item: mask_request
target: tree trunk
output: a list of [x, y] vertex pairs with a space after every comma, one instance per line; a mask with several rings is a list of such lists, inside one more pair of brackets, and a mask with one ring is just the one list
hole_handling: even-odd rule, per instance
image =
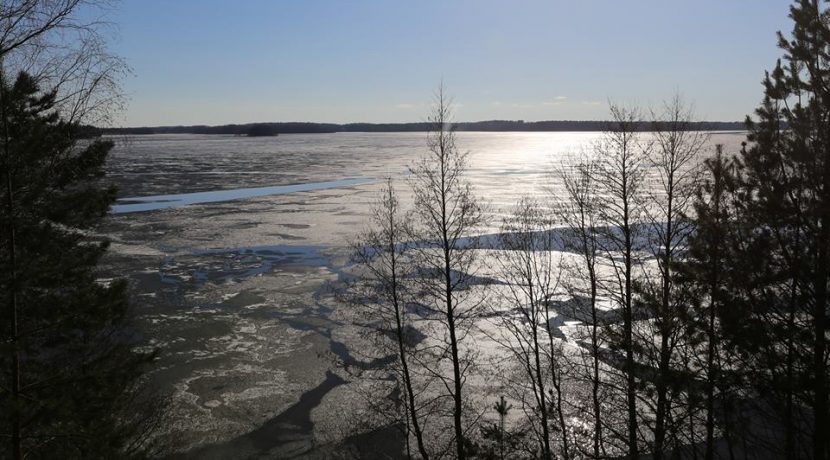
[[[719, 338], [716, 334], [716, 317], [720, 302], [718, 291], [720, 280], [722, 230], [721, 213], [721, 205], [723, 193], [723, 171], [722, 146], [717, 144], [713, 175], [714, 181], [712, 195], [714, 222], [714, 231], [710, 242], [711, 252], [709, 264], [709, 307], [706, 336], [707, 342], [706, 373], [706, 423], [705, 460], [714, 460], [714, 414], [715, 388], [716, 382], [719, 377], [715, 363], [718, 352], [717, 346]], [[724, 423], [729, 424], [725, 417]]]
[[12, 459], [19, 460], [23, 458], [22, 447], [22, 432], [20, 411], [21, 365], [21, 358], [19, 338], [19, 322], [18, 287], [16, 257], [15, 210], [13, 192], [13, 165], [9, 143], [8, 120], [6, 110], [5, 90], [6, 86], [4, 71], [0, 67], [0, 114], [2, 118], [3, 132], [3, 144], [6, 167], [5, 183], [6, 189], [6, 204], [9, 221], [7, 230], [9, 241], [10, 283], [11, 283], [9, 295], [10, 299], [9, 307], [10, 311], [10, 334], [13, 350], [13, 354], [11, 370], [12, 385], [11, 392], [13, 408], [11, 416], [12, 434]]
[[563, 404], [563, 396], [561, 386], [561, 375], [557, 378], [556, 374], [553, 375], [554, 382], [553, 384], [556, 390], [557, 404], [557, 412], [562, 432], [563, 456], [564, 460], [570, 460], [570, 453], [569, 442], [567, 434], [567, 428], [564, 417]]
[[599, 354], [597, 305], [597, 283], [596, 274], [593, 266], [589, 266], [589, 273], [591, 291], [592, 339], [592, 362], [593, 366], [592, 385], [592, 397], [594, 416], [594, 429], [593, 446], [594, 458], [597, 459], [601, 457], [602, 428], [601, 419], [601, 407], [599, 399], [600, 380], [599, 371]]
[[[814, 399], [814, 408], [813, 459], [818, 460], [825, 460], [827, 438], [830, 431], [827, 421], [828, 399], [826, 377], [826, 369], [824, 359], [826, 351], [826, 313], [828, 270], [828, 245], [830, 245], [830, 201], [825, 201], [818, 244], [818, 267], [815, 277], [814, 288], [816, 293], [814, 311], [814, 331], [813, 358], [815, 394]], [[830, 154], [825, 159], [825, 195], [830, 191]]]
[[[407, 359], [404, 341], [404, 327], [401, 315], [402, 308], [398, 294], [397, 260], [396, 235], [397, 228], [394, 213], [390, 211], [389, 216], [389, 233], [388, 250], [390, 254], [390, 261], [392, 297], [395, 314], [398, 347], [404, 379], [405, 391], [406, 389], [409, 408], [409, 415], [416, 437], [418, 448], [423, 460], [428, 460], [429, 457], [424, 444], [422, 433], [418, 419], [415, 401]], [[389, 201], [391, 204], [393, 197], [393, 188], [392, 190], [391, 180], [388, 186]], [[407, 447], [409, 444], [408, 435], [407, 437]]]
[[670, 375], [670, 358], [669, 339], [672, 329], [672, 319], [670, 309], [670, 286], [671, 276], [670, 265], [672, 261], [671, 246], [672, 237], [673, 193], [673, 176], [670, 172], [669, 179], [667, 202], [667, 219], [665, 232], [663, 269], [661, 275], [662, 279], [661, 306], [662, 314], [660, 332], [661, 336], [657, 388], [657, 400], [654, 449], [653, 456], [655, 460], [662, 460], [665, 441], [667, 409], [667, 386]]
[[442, 220], [443, 226], [442, 230], [444, 255], [445, 289], [446, 314], [450, 338], [451, 356], [453, 368], [454, 390], [453, 395], [454, 407], [453, 414], [457, 456], [459, 460], [465, 459], [462, 419], [462, 404], [460, 360], [455, 325], [455, 316], [453, 308], [450, 251], [447, 227], [446, 202], [446, 190], [444, 182], [444, 175], [442, 170], [441, 184], [442, 188], [441, 193]]
[[[820, 145], [824, 150], [816, 155], [822, 155], [824, 165], [819, 238], [817, 242], [818, 250], [818, 266], [816, 272], [814, 287], [816, 293], [814, 311], [814, 341], [813, 350], [815, 381], [813, 452], [815, 460], [824, 460], [827, 455], [827, 450], [830, 443], [830, 426], [828, 426], [828, 394], [825, 359], [826, 349], [826, 333], [828, 329], [826, 321], [828, 272], [830, 253], [830, 196], [830, 138], [827, 131], [830, 126], [827, 110], [830, 109], [830, 96], [825, 85], [822, 100], [824, 107], [824, 119], [816, 122]], [[812, 4], [818, 16], [819, 8], [817, 1]], [[826, 42], [817, 47], [827, 46]]]
[[[552, 453], [550, 445], [550, 437], [548, 423], [549, 425], [546, 395], [544, 384], [544, 380], [542, 376], [540, 357], [540, 351], [537, 328], [535, 323], [536, 319], [534, 318], [533, 330], [532, 334], [533, 340], [533, 348], [536, 370], [536, 377], [539, 390], [540, 409], [542, 429], [544, 457], [547, 460], [552, 460]], [[535, 307], [532, 312], [537, 313]], [[531, 299], [533, 294], [531, 290]]]
[[[623, 192], [624, 200], [623, 206], [624, 210], [623, 220], [624, 244], [625, 286], [624, 297], [624, 344], [626, 356], [625, 361], [626, 377], [627, 381], [626, 390], [627, 396], [629, 457], [635, 459], [639, 456], [637, 441], [637, 430], [638, 432], [636, 405], [635, 370], [633, 352], [632, 281], [632, 253], [633, 246], [629, 221], [629, 198], [624, 184]], [[624, 183], [627, 178], [623, 178]]]
[[404, 333], [396, 289], [397, 283], [395, 272], [394, 259], [393, 262], [393, 284], [394, 282], [393, 292], [394, 306], [396, 310], [396, 321], [399, 351], [407, 396], [408, 400], [410, 418], [416, 437], [419, 452], [424, 460], [428, 460], [429, 457], [424, 444], [422, 433], [418, 419], [415, 402], [405, 349], [403, 337]]

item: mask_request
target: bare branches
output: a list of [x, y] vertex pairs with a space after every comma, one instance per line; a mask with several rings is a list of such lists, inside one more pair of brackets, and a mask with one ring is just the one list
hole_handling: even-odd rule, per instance
[[[518, 203], [509, 219], [503, 224], [499, 238], [499, 251], [496, 256], [500, 275], [507, 286], [499, 297], [501, 301], [513, 308], [495, 312], [498, 326], [504, 336], [501, 342], [522, 366], [525, 375], [518, 387], [524, 390], [529, 387], [535, 402], [527, 421], [535, 431], [542, 449], [543, 458], [554, 459], [551, 441], [550, 425], [554, 418], [551, 409], [559, 416], [556, 425], [556, 431], [562, 433], [563, 453], [568, 458], [568, 443], [561, 402], [561, 367], [553, 340], [553, 318], [550, 306], [558, 291], [560, 279], [558, 266], [561, 258], [556, 256], [554, 251], [559, 248], [543, 208], [534, 200], [527, 197]], [[556, 397], [551, 397], [555, 389]]]
[[397, 357], [396, 367], [405, 403], [405, 420], [407, 443], [411, 432], [416, 439], [418, 451], [424, 460], [429, 458], [424, 439], [419, 412], [418, 395], [420, 391], [410, 368], [410, 358], [417, 350], [409, 324], [406, 306], [408, 293], [403, 281], [409, 273], [405, 258], [407, 244], [403, 239], [409, 232], [405, 217], [401, 213], [396, 192], [390, 177], [371, 213], [371, 225], [354, 246], [353, 258], [369, 274], [354, 285], [352, 294], [358, 297], [355, 303], [365, 310], [369, 320], [376, 325], [373, 329], [378, 342], [384, 342], [388, 345], [381, 348]]
[[646, 153], [651, 166], [644, 211], [649, 241], [648, 247], [656, 262], [657, 270], [652, 276], [644, 276], [637, 286], [642, 296], [646, 314], [652, 321], [645, 324], [639, 341], [642, 345], [643, 360], [655, 368], [654, 440], [652, 450], [656, 459], [662, 458], [666, 451], [678, 448], [679, 433], [686, 418], [680, 409], [682, 396], [676, 389], [681, 385], [678, 379], [682, 372], [679, 367], [684, 327], [681, 320], [688, 308], [687, 300], [674, 285], [674, 270], [681, 257], [681, 252], [694, 228], [690, 216], [700, 173], [703, 152], [708, 143], [708, 134], [690, 129], [693, 121], [693, 113], [678, 94], [664, 104], [660, 113], [652, 111], [653, 147]]
[[645, 174], [644, 164], [650, 144], [642, 139], [640, 131], [640, 114], [638, 110], [621, 107], [611, 104], [612, 120], [601, 138], [594, 147], [597, 160], [595, 178], [603, 204], [599, 209], [599, 218], [605, 224], [603, 236], [600, 240], [608, 262], [613, 270], [614, 276], [610, 284], [601, 283], [609, 296], [615, 300], [621, 313], [622, 327], [618, 348], [623, 352], [627, 422], [627, 455], [635, 459], [639, 455], [638, 434], [637, 388], [635, 366], [635, 354], [633, 338], [634, 320], [634, 271], [639, 263], [638, 249], [643, 210], [643, 189]]
[[445, 380], [447, 389], [453, 400], [453, 414], [456, 454], [459, 459], [465, 459], [462, 386], [465, 380], [465, 374], [471, 362], [472, 349], [461, 347], [480, 302], [470, 298], [468, 287], [476, 280], [476, 253], [465, 248], [475, 247], [477, 239], [474, 235], [484, 222], [484, 214], [464, 177], [467, 154], [457, 149], [452, 124], [451, 104], [441, 85], [436, 94], [433, 112], [429, 119], [432, 128], [427, 139], [428, 152], [411, 169], [414, 200], [414, 218], [413, 239], [420, 242], [414, 253], [422, 276], [418, 277], [422, 291], [436, 310], [444, 310], [441, 319], [446, 352], [441, 354], [441, 361], [449, 359], [452, 369], [452, 378]]
[[566, 290], [571, 295], [574, 306], [573, 315], [586, 325], [587, 347], [583, 347], [583, 365], [578, 367], [584, 370], [583, 378], [589, 382], [591, 389], [591, 411], [593, 420], [592, 443], [592, 458], [599, 458], [606, 455], [603, 431], [602, 392], [603, 378], [600, 372], [601, 362], [601, 350], [604, 340], [602, 330], [604, 323], [598, 307], [599, 293], [598, 258], [600, 254], [601, 225], [599, 211], [601, 206], [598, 195], [599, 189], [595, 178], [597, 165], [595, 160], [586, 155], [574, 164], [563, 166], [554, 177], [561, 182], [565, 190], [565, 201], [559, 204], [559, 213], [568, 230], [564, 243], [564, 247], [579, 255], [579, 262], [567, 265], [567, 277]]
[[124, 99], [120, 89], [120, 80], [130, 71], [124, 60], [108, 51], [106, 42], [111, 34], [111, 24], [106, 21], [105, 14], [110, 6], [110, 0], [9, 0], [0, 5], [0, 58], [5, 74], [25, 72], [33, 76], [39, 86], [57, 91], [56, 107], [64, 118], [71, 122], [102, 124], [111, 123], [114, 115], [123, 108]]

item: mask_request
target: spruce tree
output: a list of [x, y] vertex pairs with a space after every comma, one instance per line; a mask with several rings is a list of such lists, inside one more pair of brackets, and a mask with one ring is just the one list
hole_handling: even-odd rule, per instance
[[77, 125], [63, 121], [55, 108], [56, 92], [41, 92], [34, 78], [22, 73], [12, 82], [0, 75], [0, 173], [3, 183], [0, 192], [0, 323], [2, 327], [0, 345], [0, 457], [75, 458], [123, 458], [135, 455], [146, 425], [134, 422], [147, 413], [138, 409], [135, 388], [143, 366], [153, 356], [134, 352], [124, 328], [128, 306], [125, 281], [102, 282], [97, 279], [96, 266], [108, 245], [91, 237], [90, 230], [105, 216], [115, 197], [115, 189], [101, 185], [105, 160], [114, 144], [108, 140], [77, 141]]

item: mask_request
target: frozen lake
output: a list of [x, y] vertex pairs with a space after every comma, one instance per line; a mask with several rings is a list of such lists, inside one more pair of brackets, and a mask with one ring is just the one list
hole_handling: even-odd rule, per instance
[[[113, 240], [105, 268], [107, 275], [129, 277], [140, 331], [149, 346], [161, 346], [162, 356], [151, 378], [174, 398], [167, 436], [191, 456], [220, 456], [224, 452], [277, 456], [308, 451], [325, 458], [325, 449], [346, 434], [348, 376], [338, 373], [336, 362], [360, 363], [349, 345], [355, 333], [325, 287], [338, 279], [348, 256], [348, 244], [364, 225], [381, 178], [394, 177], [406, 201], [406, 170], [425, 150], [426, 133], [338, 133], [254, 138], [226, 136], [170, 135], [119, 137], [108, 166], [109, 179], [119, 186], [119, 202], [102, 230]], [[495, 230], [501, 216], [524, 194], [543, 195], [552, 183], [548, 173], [570, 155], [577, 155], [600, 135], [592, 132], [567, 133], [486, 133], [458, 132], [457, 146], [469, 152], [469, 178], [478, 194], [489, 204]], [[726, 152], [737, 152], [744, 137], [741, 133], [713, 133], [712, 143], [724, 143]]]
[[[287, 135], [265, 138], [253, 138], [229, 136], [158, 135], [117, 138], [118, 146], [112, 154], [109, 175], [120, 186], [119, 197], [129, 197], [212, 192], [220, 190], [256, 188], [337, 181], [350, 178], [364, 178], [403, 177], [408, 168], [425, 149], [426, 133], [335, 133], [331, 134]], [[522, 194], [541, 190], [546, 180], [546, 173], [564, 157], [575, 154], [597, 137], [597, 133], [588, 132], [530, 133], [484, 133], [462, 132], [457, 134], [459, 148], [470, 152], [469, 177], [497, 208], [510, 205]]]

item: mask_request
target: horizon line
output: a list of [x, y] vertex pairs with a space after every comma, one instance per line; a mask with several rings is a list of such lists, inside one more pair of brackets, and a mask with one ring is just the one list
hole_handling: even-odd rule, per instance
[[[430, 124], [431, 121], [420, 121], [398, 122], [330, 122], [308, 121], [271, 121], [237, 122], [213, 124], [198, 123], [194, 124], [171, 124], [149, 125], [117, 126], [103, 126], [98, 128], [106, 130], [131, 129], [176, 128], [190, 128], [194, 127], [205, 128], [212, 128], [238, 126], [263, 125], [299, 125], [342, 126], [367, 125], [379, 126], [388, 125], [417, 125]], [[487, 119], [489, 120], [466, 121], [451, 122], [450, 125], [466, 125], [488, 123], [532, 124], [551, 123], [612, 123], [614, 120], [592, 119], [556, 119], [529, 121], [521, 119]], [[694, 120], [687, 123], [694, 125], [710, 123], [715, 124], [738, 124], [745, 125], [746, 121], [706, 120]], [[655, 123], [659, 120], [641, 120], [641, 123]]]

